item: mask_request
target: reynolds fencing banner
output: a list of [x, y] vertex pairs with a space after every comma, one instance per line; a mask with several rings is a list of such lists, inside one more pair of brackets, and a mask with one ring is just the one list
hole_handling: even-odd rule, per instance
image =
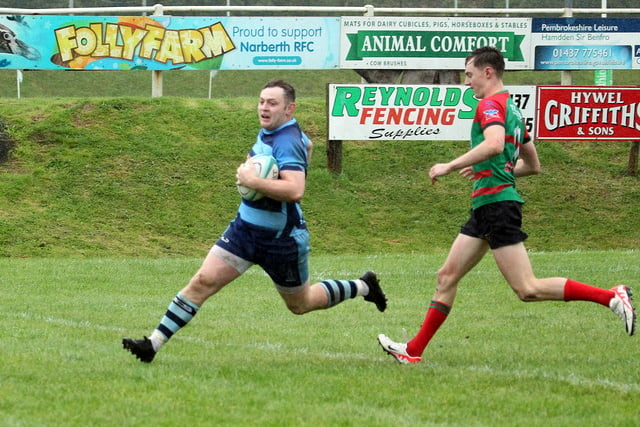
[[640, 140], [640, 87], [562, 86], [539, 86], [537, 91], [538, 113], [536, 121], [536, 129], [537, 140]]
[[[393, 85], [371, 84], [363, 85], [331, 84], [328, 89], [329, 94], [328, 111], [329, 140], [443, 140], [454, 141], [469, 140], [472, 121], [478, 101], [469, 87], [461, 85]], [[535, 86], [508, 86], [506, 88], [522, 111], [527, 129], [532, 132], [535, 113]]]
[[532, 69], [531, 50], [531, 18], [411, 17], [343, 17], [341, 21], [340, 48], [340, 68], [367, 69], [392, 68], [397, 69], [445, 69], [464, 70], [464, 59], [476, 48], [488, 45], [497, 47], [505, 55], [507, 69]]
[[619, 69], [640, 69], [640, 20], [636, 19], [604, 18], [534, 18], [533, 23], [532, 43], [535, 47], [535, 70], [541, 70]]
[[286, 18], [223, 17], [125, 16], [116, 17], [94, 16], [8, 16], [0, 16], [0, 68], [23, 69], [122, 70], [175, 70], [262, 69], [330, 69], [338, 67], [339, 49], [339, 18]]

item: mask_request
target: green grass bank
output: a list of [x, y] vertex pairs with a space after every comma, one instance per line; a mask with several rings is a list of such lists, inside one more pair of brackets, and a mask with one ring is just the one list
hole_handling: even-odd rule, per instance
[[[207, 99], [168, 97], [50, 98], [1, 99], [0, 126], [13, 145], [8, 160], [0, 165], [0, 257], [143, 257], [202, 256], [233, 216], [240, 198], [235, 189], [235, 170], [255, 138], [257, 127], [254, 97]], [[297, 117], [316, 145], [303, 204], [311, 230], [314, 253], [327, 254], [401, 253], [446, 251], [468, 211], [470, 183], [454, 174], [431, 186], [427, 171], [434, 162], [445, 161], [467, 149], [467, 142], [421, 141], [417, 142], [353, 141], [344, 142], [342, 175], [331, 174], [326, 168], [326, 117], [324, 97], [299, 97]], [[543, 166], [543, 174], [519, 180], [519, 187], [526, 200], [524, 229], [529, 233], [528, 248], [537, 251], [635, 249], [640, 241], [639, 221], [640, 179], [626, 176], [630, 142], [545, 142], [537, 144]]]

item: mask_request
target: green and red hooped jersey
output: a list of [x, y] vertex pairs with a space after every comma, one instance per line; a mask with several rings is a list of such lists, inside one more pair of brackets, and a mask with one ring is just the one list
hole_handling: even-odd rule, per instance
[[472, 208], [476, 209], [484, 205], [501, 201], [516, 201], [524, 203], [516, 188], [514, 170], [519, 154], [521, 144], [529, 142], [530, 138], [526, 129], [521, 111], [512, 100], [507, 91], [502, 91], [481, 100], [477, 106], [471, 130], [471, 148], [475, 147], [484, 141], [483, 130], [490, 126], [503, 126], [505, 130], [505, 144], [503, 152], [485, 161], [473, 166], [474, 174], [474, 182], [472, 196]]

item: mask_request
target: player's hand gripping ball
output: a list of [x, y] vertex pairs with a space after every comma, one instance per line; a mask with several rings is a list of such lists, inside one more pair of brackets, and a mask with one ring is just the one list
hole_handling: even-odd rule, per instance
[[[258, 154], [246, 160], [245, 164], [253, 163], [256, 175], [265, 179], [278, 179], [279, 174], [279, 170], [276, 159], [270, 155]], [[241, 185], [237, 185], [238, 191], [244, 200], [254, 201], [260, 199], [265, 196], [255, 190]]]

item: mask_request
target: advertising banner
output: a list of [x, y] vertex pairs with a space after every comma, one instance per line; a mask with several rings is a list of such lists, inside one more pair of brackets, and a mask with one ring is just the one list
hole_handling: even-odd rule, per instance
[[268, 69], [330, 69], [338, 67], [339, 50], [339, 18], [295, 18], [215, 17], [133, 16], [129, 17], [81, 16], [30, 16], [0, 16], [0, 68], [27, 69], [122, 70], [169, 70]]
[[507, 69], [532, 69], [530, 37], [531, 31], [531, 18], [494, 18], [394, 17], [343, 17], [341, 21], [340, 48], [340, 68], [369, 69], [385, 68], [400, 69], [447, 69], [464, 70], [464, 58], [477, 47], [489, 45], [497, 47], [505, 56]]
[[600, 18], [562, 18], [552, 19], [534, 18], [532, 29], [532, 43], [535, 47], [534, 57], [536, 70], [626, 69], [640, 69], [640, 20], [636, 19]]
[[[330, 140], [445, 140], [452, 141], [469, 140], [472, 121], [478, 101], [469, 87], [461, 85], [385, 85], [375, 84], [363, 85], [331, 84], [329, 88], [328, 120]], [[522, 110], [528, 130], [532, 132], [535, 113], [535, 86], [508, 86], [507, 89], [516, 103]]]
[[640, 87], [556, 86], [539, 86], [537, 91], [538, 113], [536, 120], [536, 129], [537, 140], [640, 140]]

